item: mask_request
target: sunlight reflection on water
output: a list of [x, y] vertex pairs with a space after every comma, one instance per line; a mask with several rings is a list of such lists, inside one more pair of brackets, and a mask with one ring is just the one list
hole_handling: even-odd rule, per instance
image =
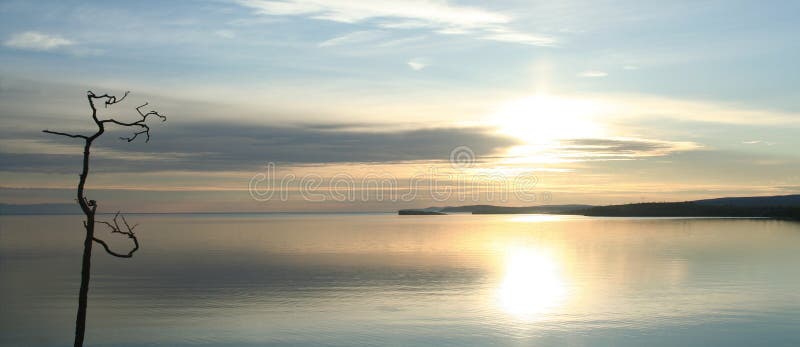
[[518, 318], [528, 321], [534, 321], [561, 305], [568, 295], [567, 289], [561, 273], [560, 265], [548, 251], [531, 247], [512, 247], [507, 251], [505, 263], [504, 275], [497, 294], [502, 309]]

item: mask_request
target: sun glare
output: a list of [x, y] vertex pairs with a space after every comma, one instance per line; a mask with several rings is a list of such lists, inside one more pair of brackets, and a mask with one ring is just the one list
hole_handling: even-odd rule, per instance
[[600, 102], [586, 99], [572, 99], [542, 94], [510, 102], [502, 106], [492, 117], [492, 121], [499, 129], [501, 133], [518, 138], [528, 144], [548, 144], [560, 139], [596, 137], [601, 135], [604, 131], [603, 127], [594, 119], [608, 107]]
[[559, 265], [555, 259], [547, 252], [531, 248], [515, 248], [507, 251], [505, 267], [505, 275], [498, 291], [498, 301], [502, 310], [519, 319], [532, 320], [540, 319], [544, 315], [563, 303], [567, 295], [566, 287], [560, 273]]

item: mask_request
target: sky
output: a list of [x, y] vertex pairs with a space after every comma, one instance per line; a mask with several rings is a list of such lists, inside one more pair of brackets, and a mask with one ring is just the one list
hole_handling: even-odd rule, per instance
[[167, 123], [152, 122], [152, 139], [148, 143], [119, 141], [126, 129], [113, 130], [94, 145], [88, 195], [99, 201], [101, 211], [161, 212], [258, 211], [388, 211], [398, 208], [472, 204], [523, 205], [580, 203], [603, 204], [649, 201], [677, 201], [714, 197], [800, 193], [800, 73], [799, 2], [711, 1], [475, 1], [246, 0], [238, 1], [103, 2], [81, 1], [0, 1], [0, 203], [71, 203], [80, 168], [81, 142], [40, 132], [44, 129], [90, 134], [93, 129], [85, 92], [117, 94], [132, 91], [124, 102], [102, 110], [104, 117], [135, 120], [135, 107], [144, 103], [168, 117]]

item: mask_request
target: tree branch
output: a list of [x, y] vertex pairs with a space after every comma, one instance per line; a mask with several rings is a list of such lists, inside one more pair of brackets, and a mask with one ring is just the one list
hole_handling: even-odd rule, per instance
[[143, 105], [136, 107], [136, 111], [141, 117], [141, 119], [134, 122], [122, 122], [112, 118], [98, 121], [101, 124], [110, 123], [128, 127], [138, 127], [142, 129], [133, 133], [133, 136], [129, 137], [120, 137], [120, 139], [130, 142], [134, 140], [140, 135], [145, 135], [145, 142], [149, 142], [150, 136], [150, 127], [146, 123], [148, 117], [153, 116], [159, 117], [163, 123], [167, 118], [156, 111], [151, 111], [144, 113], [140, 109], [148, 105], [148, 103], [143, 104]]
[[75, 134], [71, 134], [60, 132], [53, 131], [47, 130], [43, 130], [44, 133], [46, 133], [58, 135], [65, 136], [73, 138], [77, 138], [88, 139], [88, 137], [84, 135]]
[[[133, 231], [137, 225], [130, 226], [123, 215], [121, 215], [118, 211], [111, 222], [103, 221], [96, 221], [96, 223], [104, 224], [110, 228], [112, 234], [116, 233], [126, 235], [133, 240], [134, 246], [127, 254], [119, 253], [112, 250], [106, 242], [96, 237], [93, 237], [93, 241], [98, 243], [103, 246], [103, 247], [107, 253], [113, 256], [123, 258], [131, 258], [135, 252], [139, 249], [139, 243]], [[118, 220], [120, 217], [125, 228], [125, 231], [120, 226]]]
[[104, 104], [106, 108], [110, 105], [112, 105], [118, 103], [122, 101], [129, 95], [129, 91], [126, 91], [122, 97], [118, 99], [114, 96], [106, 94], [105, 94], [98, 96], [91, 91], [87, 91], [89, 97], [95, 99], [106, 99], [105, 103]]

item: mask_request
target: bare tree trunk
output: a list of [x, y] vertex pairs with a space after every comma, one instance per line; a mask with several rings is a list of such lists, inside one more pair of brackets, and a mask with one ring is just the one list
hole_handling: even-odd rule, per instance
[[81, 279], [78, 308], [76, 320], [74, 347], [81, 347], [83, 344], [85, 333], [88, 298], [89, 285], [91, 270], [91, 261], [94, 227], [94, 220], [87, 220], [86, 235], [84, 242], [84, 247], [81, 272]]
[[82, 347], [84, 339], [85, 333], [89, 286], [91, 271], [91, 259], [94, 235], [95, 217], [95, 205], [93, 202], [90, 207], [84, 194], [85, 184], [89, 170], [90, 149], [92, 141], [87, 139], [84, 149], [83, 166], [79, 181], [77, 193], [77, 200], [82, 210], [86, 216], [86, 220], [84, 224], [86, 230], [82, 260], [81, 273], [81, 282], [79, 292], [79, 299], [75, 327], [75, 332], [74, 347]]

